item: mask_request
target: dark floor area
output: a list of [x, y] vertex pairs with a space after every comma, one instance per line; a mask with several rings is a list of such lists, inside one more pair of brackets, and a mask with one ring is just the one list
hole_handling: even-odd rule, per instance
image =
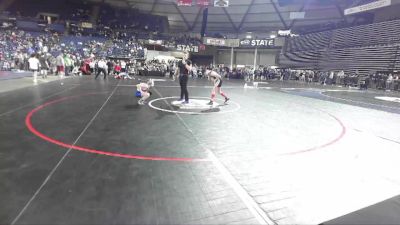
[[[352, 146], [356, 141], [348, 137], [364, 138], [363, 133], [354, 133], [353, 128], [369, 133], [368, 127], [362, 127], [354, 117], [355, 112], [372, 117], [386, 115], [387, 111], [400, 112], [399, 103], [381, 103], [391, 109], [375, 107], [366, 103], [381, 104], [374, 99], [375, 93], [344, 93], [297, 89], [303, 87], [296, 84], [275, 82], [262, 85], [271, 89], [245, 89], [240, 80], [224, 81], [223, 91], [232, 99], [227, 106], [221, 105], [217, 110], [205, 113], [171, 113], [138, 104], [135, 92], [137, 80], [95, 80], [90, 77], [76, 77], [62, 81], [56, 81], [0, 94], [0, 224], [264, 224], [323, 223], [328, 218], [343, 216], [337, 211], [326, 217], [305, 219], [297, 215], [304, 207], [307, 188], [315, 185], [321, 175], [313, 174], [319, 164], [321, 172], [336, 165], [331, 159], [344, 156], [342, 166], [352, 165], [355, 152], [346, 152], [346, 147]], [[156, 82], [151, 99], [159, 108], [175, 110], [170, 103], [179, 93], [178, 83], [168, 80]], [[211, 89], [207, 80], [189, 80], [190, 97], [199, 99], [209, 97]], [[394, 153], [399, 144], [371, 138], [371, 143], [365, 143], [367, 156], [375, 154], [372, 149], [374, 143]], [[390, 114], [389, 123], [385, 126], [391, 133], [395, 128], [399, 114]], [[361, 103], [340, 101], [319, 95], [319, 93], [365, 102]], [[364, 218], [386, 210], [379, 209], [357, 214]], [[400, 210], [393, 207], [399, 202], [394, 200], [383, 206], [392, 209], [392, 214]], [[398, 141], [397, 134], [381, 132], [381, 136]], [[326, 209], [312, 203], [308, 213]], [[345, 217], [336, 221], [365, 221], [355, 217]], [[336, 183], [345, 182], [339, 176], [334, 178]], [[350, 205], [355, 209], [363, 208], [356, 204]], [[396, 220], [396, 216], [387, 218], [389, 222]], [[297, 88], [290, 91], [282, 88]], [[362, 204], [376, 201], [372, 199]]]
[[373, 224], [379, 225], [396, 224], [400, 224], [400, 196], [397, 196], [377, 204], [365, 208], [357, 211], [338, 218], [324, 223], [322, 223], [328, 225], [333, 224]]

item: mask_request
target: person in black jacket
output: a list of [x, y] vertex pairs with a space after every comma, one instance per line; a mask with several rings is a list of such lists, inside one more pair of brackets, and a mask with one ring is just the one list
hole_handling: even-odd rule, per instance
[[43, 79], [47, 79], [47, 72], [49, 68], [49, 65], [46, 54], [44, 53], [42, 53], [39, 58], [40, 66], [40, 72], [42, 76]]
[[187, 88], [187, 86], [189, 75], [192, 69], [192, 63], [189, 59], [188, 61], [189, 55], [186, 51], [182, 60], [183, 61], [178, 62], [177, 68], [175, 72], [176, 77], [179, 73], [179, 81], [181, 89], [180, 100], [178, 101], [184, 101], [183, 104], [188, 104], [189, 102], [189, 94]]

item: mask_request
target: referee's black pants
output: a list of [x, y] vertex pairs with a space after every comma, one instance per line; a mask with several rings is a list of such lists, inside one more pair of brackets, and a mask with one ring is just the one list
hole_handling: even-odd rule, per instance
[[97, 79], [97, 78], [100, 74], [101, 73], [105, 74], [104, 75], [104, 79], [106, 79], [107, 72], [106, 71], [104, 68], [98, 68], [97, 71], [97, 75], [96, 73], [95, 79]]
[[182, 73], [179, 78], [180, 88], [181, 86], [181, 92], [180, 99], [186, 98], [185, 99], [185, 101], [188, 102], [189, 100], [189, 94], [187, 88], [188, 79], [188, 75], [183, 75]]

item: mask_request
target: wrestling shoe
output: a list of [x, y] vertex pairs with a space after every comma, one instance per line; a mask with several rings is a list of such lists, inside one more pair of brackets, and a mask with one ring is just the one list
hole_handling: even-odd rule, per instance
[[230, 99], [229, 98], [225, 98], [224, 104], [226, 104]]

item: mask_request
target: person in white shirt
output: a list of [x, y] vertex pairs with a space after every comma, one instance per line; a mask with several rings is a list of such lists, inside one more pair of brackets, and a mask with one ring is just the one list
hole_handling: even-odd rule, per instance
[[125, 73], [126, 71], [127, 73], [126, 64], [126, 63], [123, 59], [120, 64], [121, 66], [121, 72]]
[[47, 46], [43, 46], [43, 52], [46, 53], [48, 52], [48, 47]]
[[329, 77], [329, 83], [332, 85], [333, 84], [334, 76], [335, 75], [333, 71], [331, 71]]
[[392, 87], [393, 79], [394, 79], [392, 74], [389, 74], [389, 75], [386, 81], [386, 90], [389, 91], [393, 88]]
[[40, 63], [36, 55], [37, 54], [32, 54], [30, 58], [28, 60], [29, 68], [33, 73], [33, 81], [36, 85], [37, 81], [37, 75], [40, 67]]
[[90, 73], [91, 75], [95, 70], [96, 63], [94, 59], [92, 58], [89, 63]]
[[197, 72], [197, 66], [196, 65], [192, 67], [192, 78], [195, 79], [193, 78], [198, 78], [198, 72], [197, 74], [198, 70]]
[[57, 73], [60, 77], [61, 78], [63, 77], [65, 69], [64, 53], [63, 55], [63, 53], [59, 53], [61, 54], [56, 57]]
[[101, 73], [105, 74], [104, 75], [104, 80], [106, 79], [107, 71], [108, 65], [107, 67], [107, 62], [103, 59], [102, 59], [98, 61], [97, 66], [98, 67], [96, 76], [95, 77], [96, 80], [97, 78], [100, 74]]

